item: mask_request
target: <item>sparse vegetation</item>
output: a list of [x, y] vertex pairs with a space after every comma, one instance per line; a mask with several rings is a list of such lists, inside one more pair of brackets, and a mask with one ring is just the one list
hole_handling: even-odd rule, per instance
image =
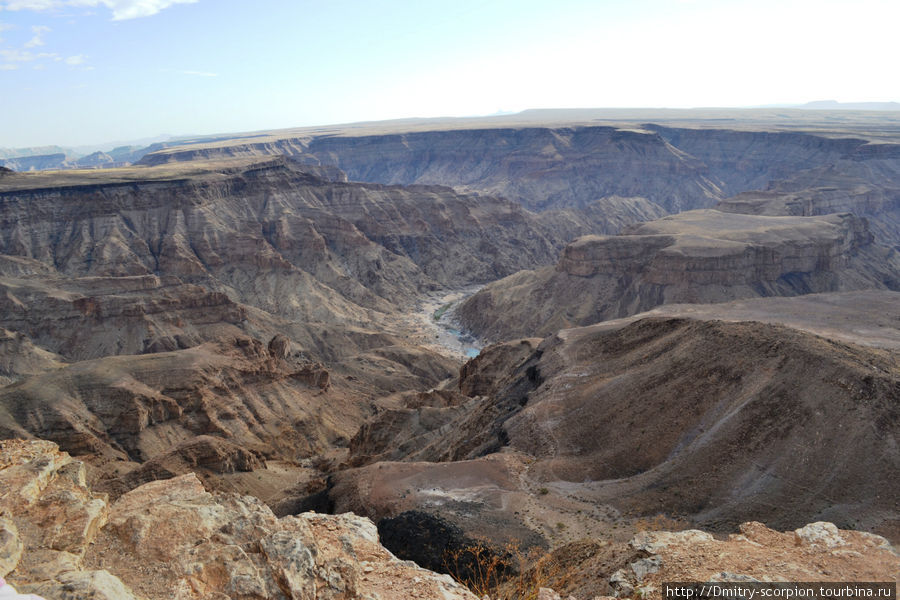
[[643, 517], [635, 520], [633, 524], [635, 531], [680, 531], [686, 529], [690, 524], [677, 518], [670, 517], [661, 513], [651, 517]]
[[473, 546], [457, 551], [449, 552], [445, 560], [448, 572], [458, 581], [479, 597], [489, 596], [493, 600], [537, 600], [539, 588], [550, 587], [563, 587], [574, 575], [573, 566], [563, 564], [541, 549], [534, 547], [524, 552], [516, 542], [507, 545], [500, 554], [482, 545]]
[[441, 318], [452, 305], [452, 303], [447, 303], [443, 305], [433, 313], [433, 320], [438, 322]]

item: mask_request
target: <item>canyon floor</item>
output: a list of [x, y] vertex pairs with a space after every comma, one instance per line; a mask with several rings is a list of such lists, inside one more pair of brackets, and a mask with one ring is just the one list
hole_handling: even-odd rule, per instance
[[[900, 444], [900, 130], [895, 113], [762, 111], [680, 112], [552, 111], [480, 120], [413, 121], [236, 134], [133, 155], [135, 163], [111, 168], [0, 173], [0, 577], [44, 598], [188, 599], [375, 598], [508, 598], [544, 595], [658, 597], [663, 581], [683, 579], [898, 581], [900, 575]], [[500, 569], [491, 581], [471, 581], [486, 563]]]

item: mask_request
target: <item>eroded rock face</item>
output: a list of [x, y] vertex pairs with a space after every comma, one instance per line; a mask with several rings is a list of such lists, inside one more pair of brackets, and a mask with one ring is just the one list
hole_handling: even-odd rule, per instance
[[[321, 364], [294, 357], [287, 361], [272, 355], [260, 341], [242, 336], [230, 340], [179, 351], [135, 356], [110, 357], [82, 362], [28, 379], [0, 390], [0, 403], [9, 417], [0, 427], [0, 432], [7, 437], [44, 437], [75, 453], [142, 462], [162, 456], [160, 460], [134, 476], [139, 483], [151, 474], [184, 465], [228, 472], [224, 465], [246, 470], [259, 463], [260, 452], [293, 458], [329, 448], [331, 439], [351, 436], [368, 411], [365, 401], [342, 392], [328, 393], [329, 373]], [[178, 445], [179, 460], [163, 457]], [[208, 435], [221, 437], [223, 442], [196, 437]], [[329, 415], [325, 407], [336, 412]]]
[[[694, 513], [696, 521], [714, 527], [749, 515], [783, 527], [825, 518], [894, 533], [896, 526], [887, 504], [880, 505], [878, 483], [897, 479], [897, 460], [884, 459], [882, 441], [898, 437], [895, 402], [900, 386], [900, 369], [894, 355], [822, 338], [783, 327], [759, 324], [648, 318], [631, 323], [569, 330], [545, 341], [532, 359], [544, 382], [529, 394], [525, 407], [504, 423], [511, 447], [548, 459], [531, 468], [530, 475], [568, 479], [594, 491], [597, 501], [612, 500], [637, 510], [666, 508], [672, 514]], [[854, 499], [786, 491], [787, 480], [810, 491], [822, 479], [846, 481], [832, 493], [854, 495]], [[874, 426], [882, 432], [872, 438], [866, 432]], [[794, 468], [798, 460], [806, 466], [802, 474]]]
[[861, 289], [900, 289], [900, 255], [896, 250], [874, 243], [865, 221], [848, 214], [815, 217], [763, 217], [704, 210], [687, 212], [627, 228], [620, 236], [584, 236], [566, 246], [556, 267], [521, 272], [485, 287], [461, 305], [457, 312], [463, 324], [475, 333], [495, 339], [550, 334], [558, 329], [632, 315], [667, 303], [708, 303], [764, 296], [792, 296], [809, 293]]
[[223, 292], [212, 292], [198, 285], [184, 284], [175, 277], [143, 276], [66, 278], [57, 275], [35, 273], [30, 276], [0, 277], [0, 308], [3, 314], [3, 323], [22, 338], [69, 361], [76, 361], [112, 355], [164, 352], [189, 348], [225, 335], [240, 333], [248, 317], [247, 308], [232, 301]]
[[[226, 293], [231, 298], [277, 314], [327, 320], [326, 307], [341, 317], [353, 312], [352, 304], [383, 310], [399, 300], [408, 300], [420, 285], [455, 285], [490, 279], [536, 263], [548, 262], [561, 242], [541, 220], [509, 200], [461, 195], [445, 187], [407, 188], [336, 182], [319, 178], [291, 161], [271, 159], [212, 165], [180, 172], [164, 167], [128, 171], [131, 183], [119, 183], [115, 169], [90, 177], [73, 174], [55, 176], [19, 174], [4, 178], [0, 200], [0, 253], [33, 259], [53, 267], [65, 276], [135, 276], [160, 273]], [[289, 292], [289, 285], [308, 296]]]
[[[478, 393], [456, 413], [447, 410], [429, 422], [424, 411], [386, 411], [368, 423], [383, 426], [384, 439], [363, 428], [351, 454], [363, 464], [371, 451], [389, 449], [392, 462], [380, 462], [335, 474], [329, 495], [338, 506], [380, 518], [411, 510], [438, 510], [470, 534], [504, 523], [500, 537], [524, 525], [547, 540], [554, 540], [555, 516], [548, 527], [521, 498], [534, 498], [545, 514], [559, 497], [586, 499], [590, 508], [610, 505], [627, 514], [675, 514], [711, 530], [729, 530], [749, 516], [782, 527], [799, 527], [811, 521], [826, 520], [896, 536], [900, 531], [892, 510], [900, 461], [888, 455], [898, 435], [895, 400], [900, 392], [900, 373], [895, 354], [775, 325], [658, 316], [618, 321], [562, 331], [539, 344], [512, 342], [488, 347], [462, 370], [460, 389]], [[825, 481], [840, 482], [823, 495], [817, 486]], [[864, 317], [848, 328], [873, 326]], [[433, 452], [438, 438], [444, 453]], [[422, 459], [459, 462], [424, 463]]]
[[253, 497], [207, 492], [194, 474], [148, 483], [126, 494], [110, 507], [104, 496], [94, 496], [83, 480], [83, 466], [46, 441], [26, 442], [12, 440], [0, 443], [0, 508], [7, 515], [2, 531], [11, 532], [10, 521], [18, 528], [17, 538], [24, 551], [5, 552], [4, 572], [19, 591], [40, 594], [51, 600], [63, 599], [130, 600], [206, 600], [210, 598], [272, 600], [335, 598], [400, 599], [419, 597], [459, 600], [476, 598], [452, 580], [395, 558], [379, 544], [377, 530], [370, 520], [352, 515], [317, 515], [311, 513], [277, 519], [265, 505]]
[[4, 541], [2, 571], [12, 583], [35, 583], [52, 578], [64, 571], [75, 570], [107, 521], [110, 512], [105, 494], [94, 494], [86, 485], [84, 464], [59, 451], [55, 444], [45, 441], [24, 442], [19, 440], [5, 440], [0, 442], [0, 510], [4, 515], [3, 537]]
[[841, 212], [848, 212], [867, 218], [871, 231], [882, 244], [895, 245], [900, 238], [900, 163], [897, 159], [897, 144], [865, 144], [836, 163], [786, 174], [756, 190], [744, 192], [722, 201], [717, 207], [723, 211], [747, 214], [810, 216]]
[[[399, 184], [437, 184], [509, 197], [533, 209], [557, 209], [567, 207], [585, 207], [597, 199], [615, 196], [643, 198], [650, 206], [663, 207], [670, 212], [710, 206], [717, 200], [748, 190], [765, 188], [768, 183], [798, 171], [845, 163], [844, 157], [867, 158], [892, 155], [889, 150], [862, 150], [874, 145], [861, 138], [836, 139], [804, 133], [754, 131], [722, 129], [718, 123], [711, 127], [689, 128], [647, 124], [639, 126], [544, 126], [540, 122], [506, 127], [476, 124], [473, 128], [452, 128], [436, 123], [433, 129], [371, 133], [357, 131], [317, 136], [314, 131], [304, 135], [274, 132], [266, 141], [239, 139], [224, 143], [173, 148], [145, 156], [142, 163], [153, 164], [218, 157], [286, 154], [307, 162], [335, 165], [347, 172], [352, 180]], [[616, 120], [608, 115], [603, 120]]]

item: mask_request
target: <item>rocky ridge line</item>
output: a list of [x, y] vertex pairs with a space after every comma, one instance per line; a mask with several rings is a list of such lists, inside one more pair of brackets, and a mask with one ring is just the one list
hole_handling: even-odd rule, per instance
[[85, 482], [85, 466], [46, 441], [0, 441], [0, 577], [5, 577], [22, 593], [36, 593], [49, 600], [210, 600], [214, 598], [237, 600], [391, 599], [432, 598], [447, 600], [472, 600], [476, 597], [446, 575], [439, 575], [394, 557], [378, 543], [377, 530], [370, 520], [350, 514], [332, 515], [305, 514], [278, 519], [264, 504], [250, 496], [207, 492], [193, 474], [143, 485], [110, 504], [105, 495], [92, 492]]

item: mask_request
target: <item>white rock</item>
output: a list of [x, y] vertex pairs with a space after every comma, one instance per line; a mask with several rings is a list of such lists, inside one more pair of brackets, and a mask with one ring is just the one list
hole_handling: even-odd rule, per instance
[[838, 529], [833, 523], [827, 522], [816, 522], [807, 525], [799, 529], [795, 530], [795, 541], [797, 545], [810, 546], [820, 546], [831, 548], [848, 544], [846, 540], [842, 537]]

